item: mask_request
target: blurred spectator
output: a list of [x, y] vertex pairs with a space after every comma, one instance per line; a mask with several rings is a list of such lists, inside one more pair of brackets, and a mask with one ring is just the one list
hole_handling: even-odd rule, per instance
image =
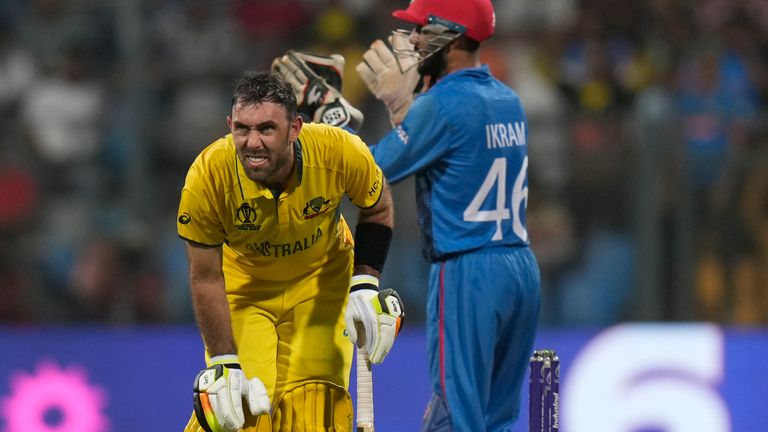
[[0, 233], [3, 237], [12, 236], [27, 231], [32, 224], [38, 210], [40, 203], [39, 191], [36, 179], [31, 172], [21, 166], [15, 166], [6, 162], [0, 162], [0, 201]]
[[[348, 12], [338, 7], [330, 7], [321, 11], [314, 22], [312, 28], [312, 44], [300, 48], [326, 55], [337, 53], [343, 55], [346, 61], [344, 71], [343, 87], [342, 91], [346, 99], [354, 106], [360, 106], [364, 97], [370, 94], [355, 69], [356, 65], [363, 61], [362, 55], [368, 47], [361, 43], [358, 31], [358, 20]], [[381, 34], [374, 37], [385, 38], [389, 35]]]
[[34, 311], [36, 304], [42, 304], [39, 298], [35, 276], [28, 251], [25, 247], [24, 238], [34, 231], [41, 204], [39, 187], [33, 173], [25, 166], [22, 160], [9, 154], [10, 140], [4, 142], [0, 140], [0, 243], [2, 247], [0, 256], [0, 322], [27, 322], [34, 321]]
[[[577, 22], [567, 37], [568, 43], [564, 46], [558, 62], [558, 85], [574, 108], [590, 113], [603, 113], [613, 110], [626, 108], [631, 100], [631, 94], [622, 73], [635, 54], [627, 34], [610, 32], [611, 27], [607, 25], [602, 14], [606, 12], [598, 6], [600, 2], [592, 2], [592, 7], [582, 11]], [[632, 9], [623, 7], [615, 10], [627, 10]]]
[[4, 134], [12, 131], [18, 110], [18, 103], [36, 78], [37, 70], [34, 60], [30, 54], [18, 45], [10, 20], [6, 17], [0, 15], [0, 133]]
[[70, 276], [68, 286], [73, 302], [73, 312], [77, 319], [84, 320], [107, 321], [114, 316], [118, 296], [126, 291], [124, 284], [126, 280], [126, 269], [120, 259], [120, 252], [116, 244], [107, 239], [96, 238], [84, 244], [82, 250], [79, 250]]
[[65, 283], [71, 248], [92, 229], [93, 216], [103, 203], [106, 173], [102, 169], [100, 159], [103, 142], [103, 115], [105, 111], [105, 88], [99, 76], [94, 74], [88, 47], [77, 41], [68, 44], [64, 54], [64, 61], [51, 73], [40, 77], [25, 95], [21, 103], [21, 121], [26, 139], [32, 150], [35, 173], [43, 194], [41, 198], [45, 205], [41, 207], [36, 235], [27, 241], [35, 241], [38, 246], [47, 245], [39, 249], [41, 263], [47, 289], [54, 298], [61, 294]]
[[[269, 0], [234, 0], [232, 4], [232, 15], [240, 31], [244, 33], [247, 39], [257, 45], [272, 45], [287, 38], [296, 38], [298, 42], [307, 40], [306, 33], [302, 34], [311, 18], [306, 2], [298, 0], [288, 0], [276, 2]], [[278, 51], [262, 54], [265, 67], [277, 54], [282, 54], [277, 47]], [[253, 55], [259, 55], [255, 51]]]
[[745, 245], [734, 272], [734, 285], [733, 318], [736, 323], [754, 325], [768, 321], [768, 263], [768, 140], [765, 126], [755, 133], [745, 167], [743, 193], [740, 200], [740, 209], [743, 216], [744, 235], [739, 238]]
[[736, 53], [722, 48], [720, 44], [705, 40], [681, 66], [680, 87], [678, 99], [682, 130], [681, 178], [686, 186], [684, 192], [689, 198], [690, 208], [682, 209], [692, 223], [693, 248], [691, 252], [697, 261], [694, 275], [700, 318], [719, 321], [726, 319], [724, 304], [728, 287], [726, 276], [733, 263], [731, 259], [740, 246], [733, 242], [741, 228], [733, 208], [738, 208], [736, 188], [738, 184], [750, 123], [755, 114], [755, 93], [742, 59]]
[[531, 32], [535, 33], [542, 30], [553, 32], [567, 25], [577, 18], [579, 13], [579, 0], [560, 0], [556, 2], [544, 2], [536, 0], [496, 0], [495, 4], [497, 24], [497, 31], [507, 33], [527, 34]]
[[176, 86], [195, 83], [201, 81], [213, 81], [224, 80], [228, 83], [232, 79], [232, 75], [251, 62], [249, 56], [226, 2], [222, 3], [212, 0], [191, 0], [181, 1], [165, 0], [149, 15], [150, 41], [150, 51], [155, 57], [162, 85]]
[[40, 173], [46, 190], [75, 194], [85, 194], [95, 198], [95, 191], [100, 183], [98, 159], [102, 144], [103, 116], [105, 109], [105, 96], [103, 84], [92, 72], [88, 47], [75, 42], [65, 48], [64, 61], [56, 71], [37, 80], [23, 99], [21, 120], [40, 165]]
[[66, 62], [67, 49], [72, 40], [77, 40], [90, 47], [89, 58], [94, 65], [100, 67], [108, 64], [114, 52], [113, 39], [110, 29], [114, 27], [107, 12], [108, 8], [99, 2], [86, 3], [64, 0], [31, 0], [27, 2], [17, 2], [18, 8], [15, 16], [18, 27], [18, 39], [22, 46], [31, 53], [44, 72], [59, 69], [62, 62]]
[[173, 1], [164, 0], [149, 18], [151, 33], [149, 37], [147, 52], [152, 53], [152, 82], [154, 101], [157, 105], [157, 123], [153, 125], [153, 161], [160, 180], [168, 191], [182, 179], [190, 163], [204, 146], [227, 132], [225, 121], [210, 113], [226, 113], [229, 108], [229, 92], [232, 79], [245, 67], [250, 66], [255, 54], [249, 51], [230, 13], [229, 4], [208, 0]]

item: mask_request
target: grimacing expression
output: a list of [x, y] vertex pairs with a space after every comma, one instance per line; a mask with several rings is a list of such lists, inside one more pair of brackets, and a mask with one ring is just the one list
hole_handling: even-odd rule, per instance
[[254, 104], [248, 104], [236, 103], [232, 108], [231, 116], [227, 116], [227, 122], [230, 129], [239, 159], [246, 175], [249, 179], [269, 187], [284, 187], [292, 173], [294, 157], [293, 144], [297, 138], [303, 123], [301, 117], [289, 120], [285, 110], [281, 105], [270, 102], [263, 102]]

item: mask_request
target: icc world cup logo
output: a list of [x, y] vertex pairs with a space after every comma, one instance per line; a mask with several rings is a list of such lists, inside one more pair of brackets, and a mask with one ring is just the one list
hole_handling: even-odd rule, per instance
[[247, 203], [243, 203], [236, 211], [236, 216], [237, 220], [244, 224], [251, 224], [255, 222], [257, 215], [256, 210]]
[[257, 210], [251, 206], [247, 203], [243, 203], [236, 211], [235, 217], [239, 224], [235, 223], [236, 229], [243, 231], [257, 231], [261, 229], [261, 224], [256, 224], [257, 214]]

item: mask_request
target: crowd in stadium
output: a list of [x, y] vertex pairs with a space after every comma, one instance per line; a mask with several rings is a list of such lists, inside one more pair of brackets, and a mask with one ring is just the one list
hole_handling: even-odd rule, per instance
[[[758, 0], [656, 0], [640, 2], [613, 0], [496, 0], [497, 34], [483, 45], [482, 57], [496, 76], [516, 90], [525, 104], [530, 126], [530, 190], [527, 228], [542, 271], [544, 325], [602, 325], [624, 320], [706, 320], [731, 324], [755, 324], [768, 322], [768, 132], [764, 125], [768, 92], [768, 4]], [[33, 324], [97, 322], [117, 324], [193, 322], [183, 241], [176, 236], [176, 211], [187, 168], [203, 147], [226, 132], [232, 80], [246, 69], [268, 69], [274, 58], [293, 48], [345, 55], [344, 96], [367, 115], [359, 134], [370, 143], [389, 128], [386, 111], [367, 93], [354, 68], [370, 43], [393, 27], [390, 2], [371, 0], [157, 0], [101, 2], [96, 0], [11, 0], [0, 3], [0, 291], [0, 322]], [[397, 223], [384, 281], [401, 292], [414, 320], [422, 319], [426, 270], [417, 241], [412, 182], [394, 187]]]

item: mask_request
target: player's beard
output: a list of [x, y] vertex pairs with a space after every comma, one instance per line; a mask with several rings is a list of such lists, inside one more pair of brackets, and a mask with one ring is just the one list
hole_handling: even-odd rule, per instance
[[[246, 175], [251, 180], [269, 187], [276, 187], [280, 186], [285, 182], [287, 175], [291, 170], [286, 171], [285, 167], [290, 165], [293, 160], [292, 144], [289, 140], [286, 133], [284, 145], [279, 147], [276, 151], [263, 146], [260, 150], [254, 151], [243, 148], [238, 151], [238, 155]], [[257, 168], [251, 167], [247, 156], [265, 157], [267, 160], [266, 164]]]
[[444, 75], [447, 69], [447, 62], [445, 57], [446, 53], [445, 46], [436, 51], [433, 55], [429, 56], [419, 63], [418, 68], [419, 75], [432, 77], [431, 81], [433, 84]]

